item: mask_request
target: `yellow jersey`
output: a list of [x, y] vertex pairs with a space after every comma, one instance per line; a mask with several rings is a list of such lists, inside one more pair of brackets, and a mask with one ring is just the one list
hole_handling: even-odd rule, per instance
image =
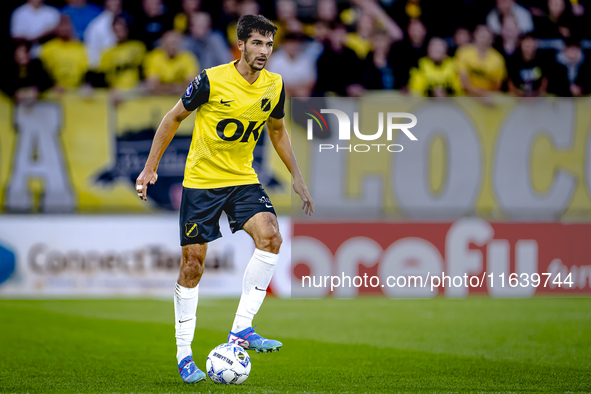
[[459, 73], [465, 72], [469, 76], [471, 84], [476, 87], [488, 90], [493, 90], [505, 79], [506, 75], [505, 62], [501, 54], [493, 48], [488, 49], [484, 58], [479, 57], [477, 49], [474, 45], [466, 45], [458, 49], [456, 56], [456, 60]]
[[76, 41], [64, 41], [58, 38], [54, 38], [41, 46], [41, 52], [39, 56], [48, 72], [57, 84], [67, 88], [75, 88], [80, 86], [84, 82], [88, 67], [86, 53], [83, 43]]
[[357, 57], [361, 59], [365, 59], [372, 48], [370, 41], [366, 39], [361, 37], [358, 33], [347, 33], [345, 40], [345, 46], [351, 49], [356, 53]]
[[447, 57], [444, 61], [439, 64], [434, 63], [431, 59], [427, 57], [419, 58], [418, 67], [410, 69], [410, 76], [408, 85], [410, 90], [416, 95], [429, 97], [434, 95], [434, 90], [441, 87], [445, 92], [447, 96], [456, 96], [462, 92], [461, 82], [456, 69], [455, 63], [452, 58]]
[[182, 83], [193, 77], [199, 71], [199, 66], [197, 58], [190, 51], [180, 51], [174, 58], [170, 58], [164, 50], [157, 48], [148, 53], [144, 62], [144, 66], [146, 77], [151, 78], [156, 78], [162, 83]]
[[192, 140], [186, 163], [183, 186], [189, 188], [208, 189], [259, 183], [257, 175], [252, 166], [254, 148], [263, 131], [265, 123], [269, 117], [281, 119], [284, 115], [285, 92], [281, 76], [263, 69], [255, 82], [251, 84], [245, 80], [235, 67], [236, 60], [230, 63], [206, 69], [191, 82], [182, 98], [183, 106], [190, 111], [197, 110]]
[[123, 90], [133, 88], [137, 86], [140, 80], [140, 68], [142, 65], [146, 51], [145, 45], [140, 41], [133, 40], [118, 44], [114, 47], [107, 50], [103, 53], [98, 71], [105, 73], [105, 77], [106, 81], [110, 87]]

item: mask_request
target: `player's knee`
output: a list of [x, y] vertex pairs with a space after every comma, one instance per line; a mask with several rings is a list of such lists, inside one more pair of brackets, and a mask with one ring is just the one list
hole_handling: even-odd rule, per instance
[[[193, 264], [189, 263], [184, 265], [181, 270], [179, 278], [183, 278], [182, 279], [184, 283], [190, 283], [194, 285], [194, 286], [198, 284], [202, 276], [204, 270], [202, 265], [197, 263]], [[180, 281], [178, 282], [183, 284]]]
[[261, 237], [259, 249], [267, 251], [274, 253], [278, 253], [281, 246], [283, 240], [281, 235], [279, 231], [273, 230], [275, 231], [270, 231]]
[[204, 266], [203, 262], [197, 259], [193, 259], [195, 260], [189, 260], [185, 265], [185, 267], [186, 273], [193, 277], [200, 278], [202, 275], [204, 271]]
[[283, 239], [280, 233], [277, 230], [272, 236], [270, 242], [271, 240], [271, 244], [272, 248], [278, 252], [280, 248], [283, 241]]
[[181, 266], [181, 270], [183, 274], [189, 277], [194, 278], [199, 278], [202, 276], [204, 269], [204, 258], [196, 253], [193, 253], [189, 250], [185, 249], [183, 252], [183, 260]]

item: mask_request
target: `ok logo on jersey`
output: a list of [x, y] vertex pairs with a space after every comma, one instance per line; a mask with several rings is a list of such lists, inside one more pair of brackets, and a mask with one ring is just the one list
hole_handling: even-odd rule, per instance
[[[225, 119], [220, 121], [216, 127], [217, 135], [222, 139], [229, 142], [234, 141], [241, 140], [239, 141], [247, 143], [252, 133], [255, 143], [257, 141], [260, 135], [261, 129], [265, 123], [265, 121], [261, 121], [260, 125], [258, 121], [249, 121], [245, 132], [244, 125], [242, 121], [235, 119]], [[234, 132], [230, 137], [225, 133], [226, 129], [231, 124], [237, 126]]]

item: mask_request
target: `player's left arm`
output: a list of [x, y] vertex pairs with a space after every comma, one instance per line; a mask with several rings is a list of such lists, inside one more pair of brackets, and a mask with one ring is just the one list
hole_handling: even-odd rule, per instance
[[299, 195], [303, 202], [302, 208], [306, 214], [311, 215], [314, 211], [314, 203], [307, 188], [297, 161], [291, 142], [290, 138], [285, 126], [284, 119], [285, 114], [284, 110], [285, 100], [285, 86], [282, 80], [282, 87], [278, 101], [267, 119], [267, 131], [274, 148], [287, 168], [290, 172], [294, 180], [293, 189]]
[[269, 117], [267, 121], [267, 130], [272, 143], [277, 153], [292, 175], [294, 180], [293, 189], [299, 195], [303, 202], [302, 208], [306, 214], [311, 215], [314, 211], [314, 203], [305, 183], [294, 152], [289, 135], [286, 129], [284, 119], [280, 119]]

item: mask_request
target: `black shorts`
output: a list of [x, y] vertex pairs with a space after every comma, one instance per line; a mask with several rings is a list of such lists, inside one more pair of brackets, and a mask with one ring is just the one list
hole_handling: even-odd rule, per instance
[[196, 189], [183, 187], [180, 211], [180, 225], [181, 245], [210, 242], [222, 236], [219, 225], [220, 216], [223, 210], [227, 215], [232, 234], [241, 229], [251, 217], [260, 212], [270, 212], [276, 214], [268, 196], [260, 184], [252, 184], [210, 189]]

